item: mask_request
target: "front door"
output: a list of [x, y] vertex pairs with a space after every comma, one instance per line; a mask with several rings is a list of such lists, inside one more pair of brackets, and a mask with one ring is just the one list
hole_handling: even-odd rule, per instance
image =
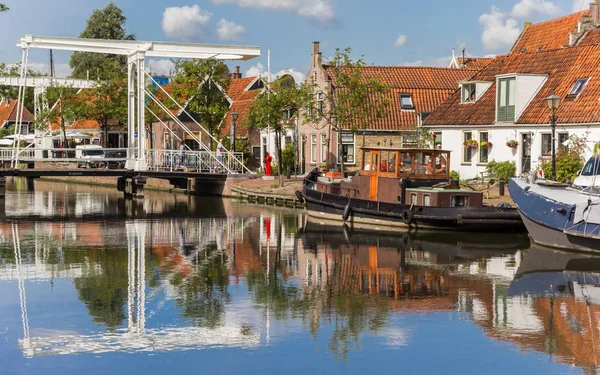
[[521, 173], [528, 173], [531, 169], [531, 133], [527, 133], [522, 135], [522, 140], [521, 144], [522, 150], [521, 155], [522, 153], [521, 168]]
[[378, 189], [378, 181], [379, 161], [380, 151], [371, 151], [370, 170], [370, 182], [369, 199], [373, 201], [377, 201]]

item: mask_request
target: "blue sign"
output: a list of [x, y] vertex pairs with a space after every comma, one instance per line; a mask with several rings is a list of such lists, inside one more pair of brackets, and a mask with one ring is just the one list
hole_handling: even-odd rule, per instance
[[138, 137], [138, 132], [134, 132], [134, 137]]

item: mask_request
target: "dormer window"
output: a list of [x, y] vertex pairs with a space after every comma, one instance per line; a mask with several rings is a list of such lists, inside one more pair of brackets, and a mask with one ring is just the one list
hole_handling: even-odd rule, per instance
[[476, 98], [476, 83], [465, 83], [463, 84], [462, 85], [462, 103], [470, 103], [475, 102]]
[[323, 104], [324, 96], [322, 92], [319, 92], [317, 95], [317, 108], [319, 115], [322, 115], [323, 113]]
[[504, 122], [513, 122], [515, 118], [516, 77], [509, 77], [507, 78], [502, 78], [498, 80], [497, 113], [497, 121]]
[[583, 90], [587, 83], [589, 79], [590, 78], [581, 78], [576, 81], [571, 90], [567, 96], [568, 99], [577, 97]]
[[412, 94], [405, 93], [401, 93], [400, 95], [399, 93], [401, 108], [403, 110], [414, 110], [415, 108], [412, 99]]

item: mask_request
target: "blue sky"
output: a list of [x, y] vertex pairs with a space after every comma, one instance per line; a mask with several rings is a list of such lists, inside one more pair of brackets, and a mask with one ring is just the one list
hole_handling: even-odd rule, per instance
[[[438, 1], [375, 0], [369, 1], [345, 0], [116, 0], [117, 5], [123, 9], [126, 16], [128, 30], [142, 40], [259, 45], [262, 50], [262, 57], [246, 62], [228, 64], [232, 67], [240, 64], [244, 73], [255, 74], [260, 70], [264, 72], [267, 65], [267, 50], [271, 50], [271, 63], [273, 74], [291, 68], [298, 79], [309, 69], [312, 40], [320, 41], [324, 57], [331, 55], [336, 48], [351, 47], [357, 56], [362, 54], [367, 62], [379, 65], [447, 65], [453, 47], [458, 51], [465, 47], [469, 55], [478, 56], [501, 54], [507, 52], [522, 28], [524, 21], [538, 22], [570, 13], [575, 10], [586, 9], [590, 0], [480, 0]], [[20, 60], [20, 50], [14, 46], [19, 37], [24, 34], [51, 36], [78, 36], [92, 11], [108, 4], [108, 0], [5, 0], [11, 12], [0, 14], [0, 61], [10, 63]], [[37, 50], [30, 53], [34, 69], [47, 71], [48, 51]], [[58, 75], [68, 75], [68, 53], [57, 53], [55, 62]], [[147, 63], [157, 72], [166, 73], [171, 65], [169, 61], [152, 60]]]

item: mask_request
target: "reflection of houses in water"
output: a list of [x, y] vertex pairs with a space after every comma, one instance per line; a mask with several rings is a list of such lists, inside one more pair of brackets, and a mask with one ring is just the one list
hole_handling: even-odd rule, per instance
[[185, 350], [224, 346], [229, 347], [233, 346], [250, 347], [260, 345], [260, 335], [237, 313], [230, 314], [223, 324], [215, 328], [189, 327], [147, 328], [147, 320], [146, 303], [146, 240], [147, 224], [139, 221], [126, 223], [128, 263], [127, 329], [92, 335], [84, 335], [52, 331], [52, 335], [32, 337], [30, 333], [30, 325], [27, 309], [27, 300], [24, 281], [27, 276], [21, 248], [17, 224], [13, 224], [12, 235], [14, 243], [15, 269], [17, 276], [23, 323], [23, 338], [18, 341], [26, 357], [82, 353], [99, 353], [119, 351], [128, 352]]

